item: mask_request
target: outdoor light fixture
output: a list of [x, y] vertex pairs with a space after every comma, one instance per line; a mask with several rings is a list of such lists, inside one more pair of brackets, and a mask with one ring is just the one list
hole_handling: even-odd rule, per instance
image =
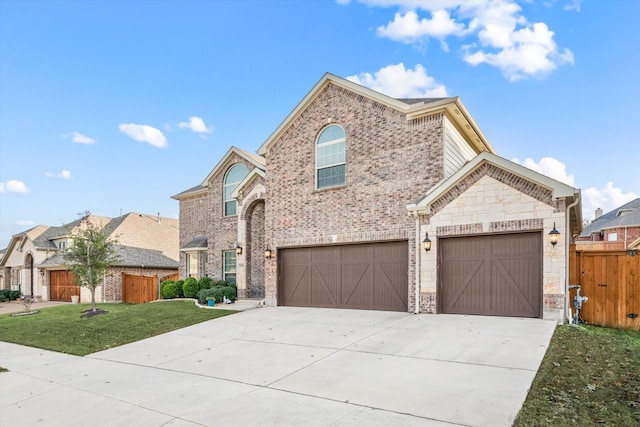
[[627, 255], [632, 256], [636, 256], [638, 255], [638, 251], [636, 249], [632, 249], [627, 251]]
[[431, 250], [431, 243], [432, 243], [428, 236], [428, 234], [427, 232], [425, 238], [422, 243], [424, 250], [428, 252], [429, 251]]
[[264, 253], [266, 258], [269, 259], [273, 258], [272, 257], [272, 250], [267, 246], [265, 249]]
[[243, 249], [238, 243], [235, 249], [237, 255], [241, 255], [243, 250]]
[[45, 275], [45, 269], [40, 269], [40, 273], [41, 277], [44, 277]]
[[558, 242], [560, 237], [560, 233], [556, 228], [555, 222], [554, 221], [554, 226], [552, 230], [549, 233], [549, 241], [554, 247]]

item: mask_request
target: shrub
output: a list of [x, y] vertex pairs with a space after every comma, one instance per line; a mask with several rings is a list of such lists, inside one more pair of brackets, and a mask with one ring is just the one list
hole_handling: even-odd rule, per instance
[[184, 286], [184, 280], [179, 280], [175, 282], [177, 289], [179, 299], [184, 297], [183, 284]]
[[177, 283], [173, 282], [170, 282], [165, 284], [162, 288], [162, 294], [163, 298], [168, 299], [172, 299], [177, 297], [178, 296]]
[[10, 298], [10, 290], [8, 289], [3, 289], [5, 290], [0, 290], [0, 298], [4, 298], [4, 300], [9, 300]]
[[184, 282], [183, 287], [183, 292], [185, 297], [188, 298], [194, 298], [196, 297], [199, 290], [199, 288], [198, 283], [196, 279], [192, 277], [188, 277]]
[[17, 300], [20, 296], [21, 294], [19, 290], [11, 290], [9, 294], [9, 299], [12, 300]]
[[215, 299], [216, 303], [220, 303], [223, 302], [224, 297], [231, 300], [235, 300], [237, 296], [237, 292], [235, 287], [229, 286], [214, 286], [208, 289], [204, 289], [199, 291], [197, 296], [198, 300], [201, 304], [205, 304], [208, 297], [211, 297]]
[[213, 282], [213, 286], [227, 286], [227, 282], [223, 280], [217, 280]]
[[164, 294], [164, 288], [167, 284], [172, 283], [176, 283], [172, 280], [168, 280], [166, 281], [162, 281], [160, 287], [160, 293], [162, 297]]
[[0, 294], [0, 302], [4, 302], [8, 300], [6, 299], [8, 298], [4, 297], [4, 295]]
[[211, 278], [207, 277], [201, 277], [198, 282], [198, 284], [199, 290], [208, 289], [212, 287], [213, 281]]

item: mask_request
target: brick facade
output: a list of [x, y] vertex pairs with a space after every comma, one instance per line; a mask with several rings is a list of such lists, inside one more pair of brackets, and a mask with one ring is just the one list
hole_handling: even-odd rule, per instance
[[[329, 84], [288, 127], [282, 135], [271, 147], [266, 156], [266, 244], [275, 249], [290, 246], [407, 239], [413, 238], [415, 230], [414, 221], [406, 215], [406, 205], [413, 202], [443, 177], [443, 114], [439, 113], [409, 121], [405, 114], [349, 90]], [[346, 133], [346, 185], [318, 191], [315, 186], [315, 172], [316, 139], [319, 133], [328, 123], [341, 125]], [[267, 304], [276, 305], [276, 259], [266, 262], [266, 290]], [[410, 306], [414, 287], [414, 248], [409, 246], [409, 280]]]

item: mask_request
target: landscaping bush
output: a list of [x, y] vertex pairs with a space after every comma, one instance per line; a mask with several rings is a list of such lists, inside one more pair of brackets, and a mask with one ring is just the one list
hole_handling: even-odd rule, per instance
[[215, 299], [216, 303], [220, 303], [223, 302], [224, 297], [231, 300], [235, 300], [237, 296], [237, 292], [235, 287], [231, 286], [214, 286], [208, 289], [204, 289], [199, 291], [197, 296], [198, 300], [201, 304], [207, 304], [207, 298], [211, 297]]
[[197, 296], [199, 289], [198, 282], [195, 278], [191, 277], [189, 277], [184, 281], [183, 288], [184, 297], [189, 298], [194, 298]]
[[167, 284], [172, 283], [174, 284], [175, 282], [172, 280], [166, 280], [168, 281], [163, 281], [161, 282], [160, 291], [161, 296], [165, 295], [164, 294], [164, 288]]
[[9, 299], [12, 300], [17, 300], [20, 296], [21, 294], [19, 290], [11, 290], [9, 293]]
[[162, 288], [162, 294], [163, 298], [168, 299], [172, 299], [177, 297], [178, 296], [177, 283], [173, 282], [170, 282], [165, 284]]
[[177, 288], [178, 296], [176, 297], [183, 298], [184, 296], [183, 286], [184, 284], [184, 280], [179, 280], [175, 282]]
[[5, 300], [9, 300], [10, 298], [10, 290], [8, 289], [3, 289], [5, 290], [0, 290], [0, 298], [2, 298]]
[[226, 286], [229, 284], [226, 281], [222, 280], [215, 280], [217, 281], [213, 282], [213, 286]]
[[199, 279], [198, 284], [199, 290], [207, 289], [211, 288], [213, 284], [213, 280], [211, 278], [207, 277], [203, 277]]

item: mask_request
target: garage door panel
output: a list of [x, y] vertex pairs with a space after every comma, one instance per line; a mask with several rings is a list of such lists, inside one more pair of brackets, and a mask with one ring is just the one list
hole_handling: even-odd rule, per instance
[[300, 285], [308, 279], [304, 276], [310, 276], [310, 267], [303, 265], [294, 265], [292, 266], [288, 266], [286, 274], [290, 279], [291, 286], [288, 288], [288, 292], [284, 296], [284, 298], [288, 304], [293, 304], [297, 301], [304, 301], [310, 298], [310, 288]]
[[[281, 274], [279, 281], [280, 303], [285, 305], [387, 310], [406, 311], [408, 290], [408, 243], [405, 241], [321, 247], [284, 249], [279, 251], [281, 255], [279, 267]], [[304, 276], [299, 284], [295, 282], [296, 276], [291, 268], [293, 262], [308, 265], [311, 272], [308, 276]], [[295, 298], [291, 297], [295, 289]]]
[[440, 311], [447, 313], [537, 317], [541, 315], [542, 267], [541, 233], [519, 233], [515, 234], [480, 236], [442, 239], [440, 243], [441, 264], [439, 285], [440, 299]]

